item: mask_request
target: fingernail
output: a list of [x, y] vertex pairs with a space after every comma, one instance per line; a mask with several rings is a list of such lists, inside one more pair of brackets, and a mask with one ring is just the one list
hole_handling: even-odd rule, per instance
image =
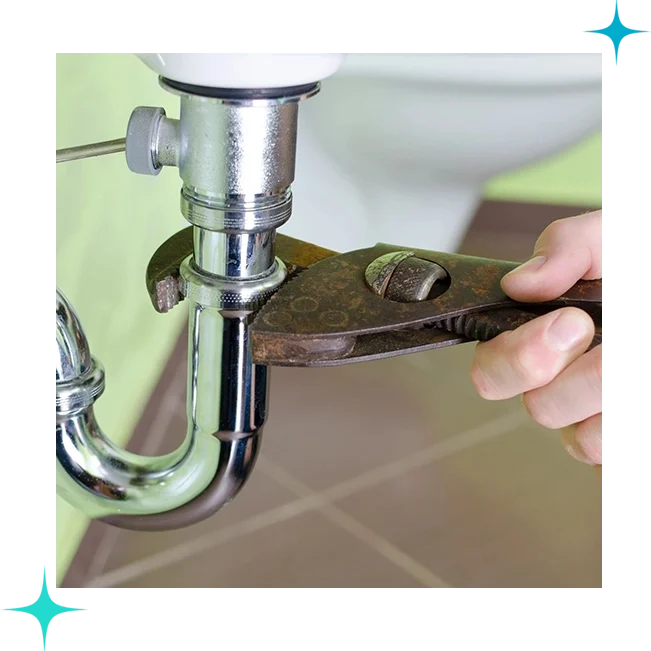
[[505, 275], [514, 275], [524, 273], [529, 273], [537, 271], [544, 265], [547, 260], [546, 256], [535, 256], [507, 274]]
[[572, 311], [568, 312], [562, 312], [551, 324], [547, 333], [547, 339], [554, 349], [560, 352], [566, 352], [574, 348], [585, 338], [588, 333], [588, 325], [585, 319], [575, 312]]

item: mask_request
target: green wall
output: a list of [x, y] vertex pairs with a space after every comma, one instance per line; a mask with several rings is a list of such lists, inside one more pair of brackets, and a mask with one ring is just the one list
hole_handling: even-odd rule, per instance
[[[71, 301], [79, 315], [91, 345], [91, 352], [105, 364], [107, 378], [105, 395], [97, 403], [98, 419], [107, 434], [118, 444], [126, 444], [182, 326], [185, 310], [177, 309], [165, 315], [157, 314], [149, 302], [144, 282], [146, 264], [158, 245], [173, 233], [188, 225], [178, 211], [179, 181], [175, 170], [163, 170], [158, 177], [137, 176], [128, 171], [121, 153], [107, 157], [57, 165], [57, 284]], [[57, 55], [57, 148], [123, 136], [131, 110], [138, 105], [164, 106], [171, 115], [178, 115], [175, 98], [158, 87], [154, 76], [132, 55], [66, 55]], [[87, 527], [87, 520], [57, 497], [57, 569], [60, 581]]]
[[[57, 284], [73, 303], [87, 332], [93, 354], [105, 363], [108, 386], [96, 409], [105, 432], [118, 444], [126, 444], [182, 326], [186, 312], [181, 307], [164, 316], [153, 312], [144, 287], [144, 270], [151, 255], [161, 242], [186, 225], [178, 210], [179, 181], [175, 170], [166, 169], [157, 177], [141, 177], [128, 172], [122, 154], [57, 165]], [[132, 55], [90, 54], [61, 54], [57, 56], [57, 148], [121, 137], [132, 109], [137, 105], [163, 106], [171, 116], [178, 116], [176, 99], [158, 87], [151, 72]], [[492, 198], [599, 206], [601, 202], [601, 139], [598, 134], [571, 151], [546, 162], [490, 182], [485, 193]], [[57, 497], [57, 572], [61, 581], [89, 522]]]
[[540, 203], [564, 204], [600, 208], [602, 187], [601, 182], [601, 133], [596, 133], [578, 145], [548, 160], [492, 180], [485, 189], [485, 198]]

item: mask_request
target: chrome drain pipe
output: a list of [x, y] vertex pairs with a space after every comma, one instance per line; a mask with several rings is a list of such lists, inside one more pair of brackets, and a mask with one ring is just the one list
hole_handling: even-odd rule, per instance
[[194, 228], [194, 252], [181, 266], [182, 292], [189, 306], [187, 409], [188, 427], [185, 440], [174, 453], [157, 457], [143, 457], [118, 448], [101, 432], [92, 407], [104, 389], [104, 370], [92, 356], [79, 320], [68, 299], [57, 289], [57, 490], [64, 499], [90, 516], [124, 528], [142, 530], [165, 530], [190, 525], [212, 515], [235, 496], [246, 481], [255, 465], [267, 412], [269, 368], [252, 364], [248, 328], [255, 312], [285, 280], [286, 268], [274, 254], [275, 230], [290, 218], [292, 201], [290, 186], [294, 178], [298, 101], [318, 93], [319, 84], [269, 91], [235, 91], [192, 87], [161, 79], [163, 88], [180, 96], [181, 112], [179, 121], [167, 118], [162, 108], [141, 108], [134, 110], [127, 130], [126, 159], [132, 172], [157, 175], [163, 166], [177, 166], [182, 180], [181, 211]]

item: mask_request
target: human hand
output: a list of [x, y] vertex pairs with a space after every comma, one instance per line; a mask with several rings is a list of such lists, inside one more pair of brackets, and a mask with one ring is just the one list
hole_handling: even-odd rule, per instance
[[[569, 454], [580, 461], [601, 467], [602, 461], [602, 351], [600, 345], [586, 352], [594, 336], [594, 325], [591, 318], [581, 309], [568, 307], [541, 316], [510, 332], [503, 333], [494, 339], [477, 345], [470, 376], [480, 396], [489, 400], [504, 400], [521, 394], [524, 406], [535, 422], [547, 428], [561, 431], [563, 445]], [[557, 221], [549, 225], [537, 240], [532, 258], [502, 279], [502, 287], [505, 293], [515, 300], [529, 303], [553, 300], [568, 290], [580, 279], [597, 279], [602, 277], [601, 230], [601, 210]]]

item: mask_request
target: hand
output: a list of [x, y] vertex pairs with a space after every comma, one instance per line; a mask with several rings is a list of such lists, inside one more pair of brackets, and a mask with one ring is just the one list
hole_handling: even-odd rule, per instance
[[[504, 333], [492, 340], [477, 345], [471, 373], [473, 383], [481, 397], [490, 400], [507, 399], [521, 394], [524, 406], [535, 422], [547, 428], [561, 431], [562, 441], [567, 452], [580, 461], [602, 467], [602, 353], [601, 345], [586, 353], [594, 335], [594, 323], [585, 312], [577, 308], [563, 308], [535, 319], [511, 332]], [[514, 301], [537, 302], [551, 300], [563, 294], [580, 279], [597, 279], [602, 277], [601, 232], [601, 210], [557, 221], [548, 226], [537, 240], [532, 258], [502, 279], [502, 288]]]

